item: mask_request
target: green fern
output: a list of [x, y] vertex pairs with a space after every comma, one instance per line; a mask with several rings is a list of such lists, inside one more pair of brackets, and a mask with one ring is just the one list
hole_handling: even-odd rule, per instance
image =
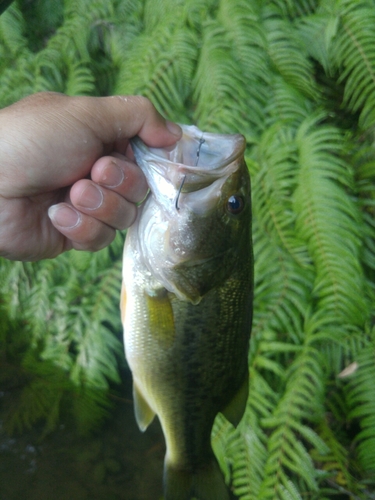
[[[314, 128], [318, 120], [314, 117], [306, 120], [301, 126], [296, 137], [301, 165], [298, 187], [295, 193], [295, 203], [299, 210], [297, 221], [297, 230], [302, 238], [307, 242], [310, 253], [314, 261], [317, 274], [314, 293], [318, 300], [318, 307], [333, 318], [356, 325], [361, 325], [366, 318], [366, 302], [363, 298], [363, 279], [361, 267], [358, 261], [360, 248], [360, 235], [358, 231], [359, 215], [357, 209], [343, 189], [352, 185], [351, 173], [349, 167], [337, 154], [343, 147], [339, 131], [331, 127]], [[330, 212], [330, 218], [325, 217], [325, 211]]]
[[[119, 383], [118, 362], [123, 356], [123, 348], [115, 333], [120, 331], [118, 308], [121, 269], [118, 261], [113, 264], [113, 257], [121, 255], [123, 237], [119, 236], [110, 249], [105, 249], [100, 257], [83, 253], [73, 252], [42, 263], [5, 265], [2, 269], [8, 285], [0, 290], [8, 304], [10, 321], [23, 320], [23, 332], [15, 336], [16, 350], [20, 350], [22, 370], [27, 381], [25, 388], [11, 397], [11, 411], [7, 413], [6, 426], [13, 431], [45, 419], [46, 430], [50, 431], [58, 422], [58, 417], [70, 407], [79, 429], [91, 430], [106, 415], [105, 408], [109, 405], [106, 396], [110, 383]], [[71, 391], [74, 395], [69, 404], [64, 395]], [[38, 392], [38, 401], [32, 406], [34, 391]], [[11, 362], [2, 367], [6, 374]], [[85, 424], [81, 425], [83, 413]]]
[[307, 58], [307, 51], [301, 51], [302, 44], [298, 32], [294, 27], [292, 23], [279, 17], [279, 11], [271, 9], [265, 22], [265, 28], [267, 31], [268, 49], [271, 62], [275, 67], [276, 71], [281, 75], [286, 82], [309, 98], [317, 99], [319, 93], [317, 85], [314, 79], [313, 68], [311, 61]]
[[344, 105], [348, 107], [352, 112], [360, 111], [359, 126], [367, 129], [374, 125], [375, 115], [373, 110], [375, 101], [375, 51], [374, 46], [375, 36], [372, 28], [375, 20], [375, 14], [372, 2], [343, 0], [339, 3], [341, 12], [340, 16], [341, 24], [336, 38], [335, 51], [335, 61], [341, 73], [338, 81], [345, 81]]
[[374, 334], [372, 334], [372, 342], [368, 342], [366, 346], [359, 352], [355, 358], [358, 368], [349, 378], [348, 386], [346, 390], [347, 398], [347, 402], [350, 410], [348, 415], [350, 419], [359, 419], [361, 430], [356, 437], [356, 453], [362, 468], [370, 473], [375, 473], [375, 396], [373, 388], [373, 384], [375, 373], [375, 357]]

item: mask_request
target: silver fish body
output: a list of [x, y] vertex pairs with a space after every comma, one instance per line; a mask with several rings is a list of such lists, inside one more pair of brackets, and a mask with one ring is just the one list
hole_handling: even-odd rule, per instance
[[166, 500], [187, 500], [194, 497], [204, 500], [228, 500], [229, 494], [211, 447], [210, 439], [213, 422], [218, 412], [222, 412], [235, 426], [239, 423], [245, 409], [248, 391], [248, 351], [252, 314], [253, 272], [251, 232], [251, 206], [249, 174], [243, 158], [245, 143], [243, 136], [202, 133], [197, 127], [183, 125], [183, 136], [173, 149], [150, 149], [137, 138], [132, 144], [137, 162], [148, 180], [151, 192], [140, 208], [137, 220], [128, 231], [124, 252], [123, 285], [121, 303], [126, 357], [133, 374], [135, 413], [140, 430], [145, 430], [157, 413], [161, 423], [167, 446], [164, 479]]

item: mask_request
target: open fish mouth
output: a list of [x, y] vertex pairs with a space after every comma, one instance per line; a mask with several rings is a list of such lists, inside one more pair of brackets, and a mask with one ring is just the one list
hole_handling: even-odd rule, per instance
[[243, 136], [239, 134], [231, 134], [231, 135], [203, 132], [197, 127], [193, 125], [180, 125], [183, 131], [182, 137], [173, 147], [167, 148], [148, 148], [139, 137], [132, 138], [131, 142], [135, 149], [141, 149], [143, 155], [148, 150], [148, 155], [156, 160], [159, 159], [181, 165], [195, 168], [199, 165], [203, 165], [205, 171], [225, 167], [228, 163], [232, 163], [239, 155], [243, 154], [245, 147], [245, 142]]
[[[163, 191], [163, 195], [176, 200], [178, 193], [186, 193], [199, 190], [212, 184], [215, 180], [230, 174], [237, 159], [243, 156], [245, 148], [245, 138], [239, 134], [228, 135], [203, 132], [196, 126], [181, 125], [183, 132], [182, 138], [171, 148], [150, 148], [138, 137], [132, 138], [131, 143], [137, 162], [144, 174], [154, 195], [159, 191]], [[169, 186], [160, 181], [161, 176]]]

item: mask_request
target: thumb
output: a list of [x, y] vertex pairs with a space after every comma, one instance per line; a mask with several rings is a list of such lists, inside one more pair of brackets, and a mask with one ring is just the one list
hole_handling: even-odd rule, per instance
[[149, 147], [164, 147], [173, 145], [182, 135], [181, 128], [175, 123], [165, 120], [148, 98], [140, 96], [111, 96], [109, 97], [77, 97], [74, 108], [79, 118], [87, 124], [103, 144], [113, 144], [114, 149], [120, 152], [124, 152], [124, 147], [128, 144], [128, 139], [138, 135]]

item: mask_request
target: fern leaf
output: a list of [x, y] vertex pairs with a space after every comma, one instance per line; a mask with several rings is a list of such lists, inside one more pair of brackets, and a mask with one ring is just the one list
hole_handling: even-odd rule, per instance
[[171, 117], [175, 116], [176, 110], [183, 114], [184, 101], [188, 96], [194, 66], [196, 58], [196, 39], [194, 33], [187, 28], [178, 30], [176, 25], [168, 25], [162, 24], [151, 34], [144, 34], [138, 37], [132, 48], [126, 65], [121, 68], [116, 87], [116, 93], [129, 94], [141, 94], [151, 99], [156, 106], [165, 114]]
[[[26, 37], [24, 36], [25, 30], [25, 21], [20, 10], [15, 3], [0, 17], [0, 38], [2, 40], [8, 51], [7, 58], [23, 57], [24, 53], [28, 52], [27, 41]], [[0, 61], [0, 68], [2, 64]]]
[[[360, 243], [360, 236], [358, 232], [359, 215], [355, 206], [345, 194], [344, 186], [350, 186], [352, 181], [348, 167], [335, 153], [340, 150], [341, 137], [337, 129], [325, 126], [317, 127], [317, 118], [305, 120], [297, 134], [300, 162], [299, 184], [294, 196], [295, 210], [298, 214], [297, 229], [300, 235], [307, 243], [316, 267], [317, 274], [314, 292], [319, 299], [319, 306], [336, 319], [340, 318], [349, 323], [359, 325], [363, 324], [363, 312], [366, 308], [363, 292], [364, 283], [361, 269], [358, 262]], [[330, 214], [329, 220], [324, 215], [327, 210]], [[357, 298], [353, 300], [357, 293]]]
[[286, 82], [283, 78], [275, 75], [272, 82], [272, 92], [266, 108], [267, 114], [266, 120], [267, 126], [271, 126], [278, 122], [280, 127], [287, 125], [295, 127], [311, 114], [312, 107], [311, 102], [304, 97], [298, 90]]
[[[293, 486], [292, 479], [294, 475], [301, 478], [310, 490], [317, 491], [316, 473], [310, 456], [305, 445], [299, 436], [304, 426], [301, 421], [302, 419], [309, 420], [320, 418], [322, 410], [322, 398], [323, 390], [318, 351], [307, 346], [304, 350], [298, 355], [290, 368], [285, 392], [274, 412], [273, 416], [262, 421], [262, 425], [274, 429], [268, 441], [269, 456], [265, 468], [265, 477], [259, 495], [259, 499], [285, 498], [286, 491], [293, 496], [299, 489]], [[320, 447], [321, 441], [307, 431], [301, 435], [314, 447], [318, 441]]]
[[[225, 28], [218, 22], [211, 22], [205, 28], [203, 35], [203, 42], [195, 78], [193, 84], [195, 88], [193, 98], [196, 105], [195, 118], [202, 129], [213, 130], [224, 132], [233, 132], [240, 131], [254, 138], [257, 130], [263, 124], [264, 110], [258, 101], [249, 101], [246, 89], [246, 80], [239, 64], [231, 53], [231, 41], [227, 38]], [[263, 88], [260, 93], [260, 99], [263, 99]], [[222, 106], [218, 107], [216, 102], [223, 102]]]
[[93, 74], [87, 66], [78, 62], [74, 62], [68, 65], [68, 73], [66, 77], [66, 81], [64, 91], [68, 95], [91, 95], [94, 91], [95, 87]]
[[347, 401], [350, 408], [349, 417], [353, 419], [359, 419], [361, 430], [356, 437], [357, 447], [356, 451], [360, 464], [367, 473], [373, 473], [375, 469], [375, 398], [373, 388], [373, 382], [375, 374], [375, 367], [374, 344], [370, 342], [355, 358], [358, 364], [358, 369], [350, 378], [347, 390]]
[[[221, 0], [219, 8], [217, 18], [225, 31], [225, 36], [228, 42], [228, 50], [230, 49], [232, 56], [239, 65], [239, 70], [243, 76], [242, 80], [246, 91], [247, 96], [245, 101], [250, 113], [248, 120], [254, 121], [254, 129], [263, 128], [264, 115], [258, 106], [265, 107], [268, 100], [270, 87], [269, 64], [267, 50], [267, 42], [261, 24], [260, 10], [257, 2], [248, 2], [245, 0], [240, 0], [236, 2], [229, 0]], [[255, 109], [259, 116], [252, 118], [251, 116]], [[246, 133], [245, 128], [241, 133]]]
[[342, 10], [340, 14], [341, 25], [337, 36], [334, 53], [335, 61], [341, 73], [338, 81], [345, 81], [344, 105], [354, 112], [360, 111], [359, 126], [367, 130], [375, 121], [375, 115], [374, 111], [375, 101], [375, 36], [373, 28], [375, 20], [375, 13], [371, 2], [343, 0], [339, 3]]
[[318, 88], [313, 77], [313, 71], [312, 64], [305, 53], [301, 51], [301, 40], [297, 31], [291, 23], [275, 15], [271, 15], [265, 22], [265, 29], [267, 33], [268, 49], [272, 63], [281, 76], [291, 85], [303, 94], [312, 99], [317, 99], [319, 95]]
[[308, 306], [310, 293], [313, 283], [312, 273], [308, 270], [302, 272], [294, 260], [284, 251], [276, 245], [270, 245], [269, 239], [265, 237], [260, 237], [257, 228], [254, 237], [255, 271], [255, 287], [253, 335], [256, 336], [270, 329], [276, 331], [283, 332], [283, 337], [299, 345], [304, 312]]
[[258, 146], [254, 152], [259, 163], [258, 171], [253, 176], [253, 185], [254, 213], [261, 231], [269, 235], [275, 243], [283, 246], [299, 264], [305, 267], [309, 265], [309, 257], [304, 243], [295, 238], [295, 215], [292, 208], [291, 195], [297, 182], [296, 178], [298, 170], [297, 155], [294, 137], [294, 129], [277, 122], [273, 126], [263, 133]]
[[317, 13], [301, 19], [297, 26], [300, 36], [304, 41], [304, 45], [307, 51], [314, 59], [320, 63], [327, 75], [333, 76], [335, 72], [334, 65], [332, 58], [333, 51], [332, 46], [335, 42], [335, 37], [337, 33], [339, 24], [339, 19], [336, 13], [330, 12], [319, 13]]
[[295, 18], [301, 16], [312, 14], [318, 6], [318, 0], [273, 0], [272, 3], [276, 5], [280, 10], [285, 17]]
[[30, 352], [24, 357], [23, 364], [23, 375], [27, 381], [20, 390], [14, 390], [8, 395], [7, 408], [5, 416], [4, 425], [6, 429], [10, 434], [19, 433], [26, 428], [28, 429], [43, 419], [46, 423], [44, 432], [49, 432], [54, 429], [59, 420], [61, 399], [63, 394], [69, 387], [69, 383], [64, 375], [57, 372], [51, 364], [47, 363], [37, 363], [35, 359], [35, 353]]

